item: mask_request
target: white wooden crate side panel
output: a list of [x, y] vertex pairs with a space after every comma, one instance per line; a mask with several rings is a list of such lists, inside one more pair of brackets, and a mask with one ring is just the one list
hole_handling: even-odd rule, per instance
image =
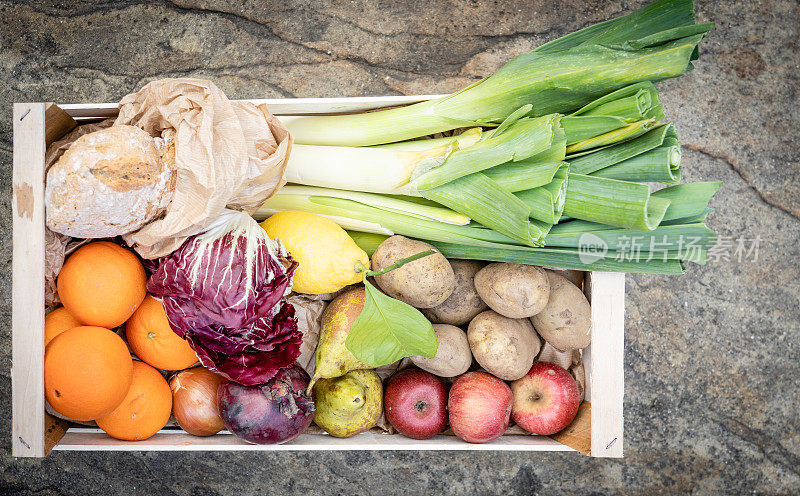
[[592, 399], [591, 406], [591, 455], [597, 457], [623, 457], [623, 410], [624, 388], [624, 327], [625, 273], [591, 272], [589, 291], [592, 308], [591, 369], [590, 379]]
[[12, 216], [13, 220], [12, 301], [12, 456], [44, 457], [44, 386], [43, 382], [44, 340], [44, 278], [45, 214], [44, 203], [45, 105], [41, 103], [14, 103], [13, 116], [13, 179]]
[[165, 430], [146, 440], [134, 442], [120, 441], [110, 437], [98, 429], [78, 428], [71, 428], [54, 449], [58, 450], [147, 451], [200, 451], [205, 450], [228, 451], [305, 451], [332, 450], [440, 450], [525, 451], [575, 451], [545, 436], [505, 436], [491, 442], [482, 444], [469, 444], [453, 436], [439, 435], [427, 440], [416, 440], [400, 435], [391, 435], [372, 432], [367, 432], [348, 438], [337, 438], [325, 435], [310, 435], [304, 434], [289, 442], [281, 445], [256, 445], [247, 443], [230, 434], [219, 434], [208, 437], [196, 437], [179, 430]]

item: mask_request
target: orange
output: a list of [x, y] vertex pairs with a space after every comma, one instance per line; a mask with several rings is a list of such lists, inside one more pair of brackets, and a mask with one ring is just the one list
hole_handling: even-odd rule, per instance
[[52, 339], [45, 349], [44, 373], [45, 398], [56, 411], [69, 418], [84, 421], [93, 420], [109, 413], [121, 403], [127, 393], [131, 383], [133, 366], [131, 356], [123, 340], [115, 333], [105, 328], [90, 326], [80, 326], [63, 332]]
[[119, 406], [110, 413], [96, 420], [99, 427], [109, 435], [120, 440], [133, 441], [147, 439], [164, 427], [169, 419], [172, 407], [172, 393], [166, 381], [156, 369], [143, 362], [135, 361], [133, 365], [133, 378], [129, 391]]
[[168, 319], [161, 302], [148, 295], [130, 318], [125, 324], [127, 341], [132, 351], [143, 361], [154, 367], [165, 370], [181, 370], [189, 367], [198, 361], [196, 354], [185, 340], [178, 336], [171, 328]]
[[146, 295], [146, 275], [142, 264], [133, 252], [111, 242], [101, 241], [87, 244], [75, 251], [65, 262], [57, 278], [57, 290], [64, 307], [75, 317], [84, 324], [111, 328], [121, 325], [130, 317]]
[[66, 308], [62, 307], [58, 307], [51, 312], [45, 317], [44, 334], [45, 346], [56, 336], [65, 331], [77, 327], [82, 326], [82, 323], [72, 316]]

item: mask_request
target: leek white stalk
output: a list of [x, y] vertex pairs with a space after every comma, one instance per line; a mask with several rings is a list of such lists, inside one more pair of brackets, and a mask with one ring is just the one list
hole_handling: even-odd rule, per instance
[[419, 190], [434, 188], [468, 175], [511, 161], [518, 161], [541, 154], [548, 154], [552, 147], [556, 148], [556, 161], [562, 160], [561, 145], [560, 116], [553, 114], [533, 119], [511, 117], [492, 133], [484, 133], [478, 141], [471, 138], [462, 141], [468, 147], [460, 149], [458, 139], [451, 139], [431, 148], [420, 150], [395, 149], [390, 147], [363, 147], [294, 145], [288, 160], [285, 175], [289, 183], [375, 193], [420, 196]]
[[412, 177], [421, 163], [430, 168], [442, 163], [455, 146], [451, 143], [420, 151], [398, 150], [374, 147], [342, 147], [334, 146], [294, 145], [289, 157], [285, 174], [286, 179], [290, 183], [347, 190], [389, 194], [398, 194], [420, 196], [412, 182]]

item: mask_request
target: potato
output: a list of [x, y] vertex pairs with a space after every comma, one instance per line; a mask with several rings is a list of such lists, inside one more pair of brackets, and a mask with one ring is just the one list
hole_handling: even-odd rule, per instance
[[579, 288], [582, 288], [585, 275], [584, 271], [566, 269], [562, 269], [548, 268], [547, 271], [551, 271], [563, 277], [572, 283]]
[[514, 319], [531, 317], [541, 311], [547, 303], [550, 289], [546, 273], [543, 269], [535, 266], [515, 263], [492, 263], [479, 271], [475, 276], [475, 286], [478, 293], [491, 309], [503, 316]]
[[511, 319], [503, 316], [489, 309], [475, 317], [468, 326], [468, 339], [470, 348], [477, 362], [488, 372], [503, 380], [512, 381], [523, 377], [530, 369], [541, 348], [541, 342], [533, 327], [528, 319]]
[[451, 259], [449, 261], [455, 276], [455, 289], [445, 301], [439, 305], [428, 309], [424, 309], [422, 313], [433, 323], [446, 324], [457, 326], [465, 325], [481, 312], [489, 308], [475, 290], [474, 279], [475, 274], [487, 264], [482, 261]]
[[591, 336], [591, 309], [588, 300], [580, 289], [563, 277], [553, 272], [548, 271], [547, 275], [550, 283], [550, 297], [544, 309], [530, 319], [538, 333], [549, 343], [559, 350], [583, 349], [590, 344]]
[[[446, 258], [438, 252], [406, 264], [385, 274], [375, 276], [375, 281], [386, 294], [418, 308], [430, 308], [438, 306], [448, 298], [455, 288], [455, 277], [452, 267]], [[434, 248], [430, 244], [396, 235], [388, 238], [378, 246], [372, 257], [371, 268], [375, 271], [383, 269], [402, 259]]]
[[433, 326], [438, 342], [438, 349], [434, 358], [428, 358], [417, 356], [410, 357], [411, 362], [420, 368], [435, 375], [442, 377], [453, 377], [458, 376], [466, 372], [472, 364], [472, 355], [466, 333], [458, 327], [446, 324], [434, 324]]

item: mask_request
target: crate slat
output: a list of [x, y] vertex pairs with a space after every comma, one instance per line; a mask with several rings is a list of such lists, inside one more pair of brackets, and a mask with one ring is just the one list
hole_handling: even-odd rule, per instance
[[591, 272], [587, 279], [590, 285], [588, 291], [592, 307], [591, 370], [589, 381], [591, 385], [591, 455], [595, 457], [623, 457], [623, 409], [624, 387], [624, 327], [625, 273]]
[[208, 437], [196, 437], [177, 430], [164, 430], [146, 440], [134, 442], [121, 441], [111, 438], [98, 429], [71, 428], [54, 449], [59, 450], [148, 451], [199, 451], [204, 450], [235, 451], [356, 450], [462, 450], [517, 451], [575, 451], [572, 449], [546, 436], [505, 436], [486, 444], [468, 444], [453, 436], [439, 435], [427, 440], [415, 440], [399, 435], [391, 435], [372, 432], [366, 432], [350, 438], [337, 438], [326, 435], [301, 435], [291, 442], [280, 445], [255, 445], [247, 443], [230, 434], [219, 434]]
[[[398, 105], [405, 105], [437, 98], [444, 95], [400, 95], [398, 96], [385, 96], [350, 98], [308, 98], [286, 99], [254, 99], [246, 100], [257, 105], [266, 104], [271, 112], [276, 115], [310, 115], [360, 112]], [[110, 117], [118, 114], [118, 103], [80, 103], [78, 104], [58, 104], [64, 111], [75, 119], [92, 119]]]
[[44, 185], [45, 129], [45, 103], [15, 103], [13, 110], [13, 181], [12, 212], [13, 234], [12, 291], [12, 456], [41, 457], [45, 454], [44, 392], [43, 375], [44, 347], [44, 257], [45, 235]]

